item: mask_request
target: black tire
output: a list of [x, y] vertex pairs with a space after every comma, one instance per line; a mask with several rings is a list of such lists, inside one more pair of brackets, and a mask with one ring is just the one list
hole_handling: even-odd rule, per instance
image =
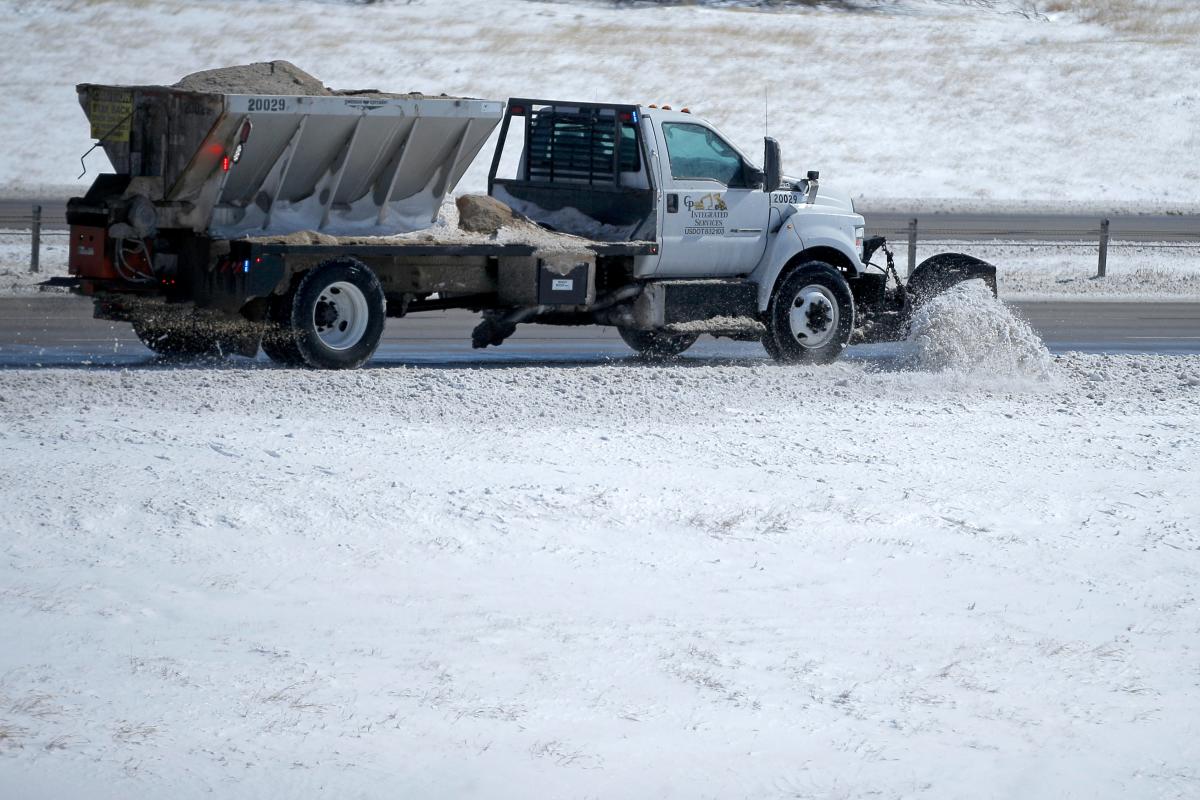
[[386, 299], [378, 279], [365, 264], [353, 258], [341, 258], [325, 262], [305, 274], [285, 299], [286, 320], [274, 331], [268, 355], [273, 351], [287, 362], [295, 355], [304, 365], [319, 369], [353, 369], [361, 366], [373, 355], [380, 341], [386, 318]]
[[811, 261], [800, 264], [787, 273], [776, 285], [767, 312], [764, 346], [776, 360], [787, 363], [823, 364], [835, 361], [847, 345], [854, 326], [854, 304], [850, 287], [842, 275], [833, 267], [825, 262]]
[[994, 297], [998, 297], [996, 270], [994, 266], [972, 256], [959, 253], [944, 253], [930, 257], [917, 266], [910, 277], [906, 288], [912, 300], [914, 307], [921, 305], [957, 284], [974, 279], [983, 280], [990, 288]]
[[667, 359], [677, 357], [693, 345], [698, 340], [698, 334], [673, 334], [657, 331], [646, 331], [622, 328], [618, 330], [621, 337], [638, 355], [648, 359]]
[[295, 299], [293, 291], [273, 298], [268, 315], [267, 326], [262, 337], [261, 346], [268, 357], [277, 364], [288, 367], [299, 367], [307, 365], [296, 342], [297, 337], [295, 329], [291, 325], [291, 309]]
[[783, 360], [781, 352], [770, 328], [768, 316], [764, 314], [763, 321], [767, 328], [762, 337], [761, 342], [769, 357], [777, 361]]
[[132, 321], [132, 327], [139, 340], [148, 348], [159, 355], [171, 358], [192, 358], [221, 355], [216, 339], [199, 331], [185, 319], [171, 320], [148, 318]]

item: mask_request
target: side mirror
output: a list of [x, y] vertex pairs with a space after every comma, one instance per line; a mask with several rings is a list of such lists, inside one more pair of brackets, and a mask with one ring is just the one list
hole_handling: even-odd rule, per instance
[[782, 185], [781, 149], [778, 141], [771, 137], [764, 137], [764, 167], [765, 177], [764, 190], [768, 192], [775, 191]]
[[766, 181], [766, 176], [764, 172], [752, 166], [747, 164], [745, 170], [746, 181], [748, 186], [755, 189], [763, 187]]

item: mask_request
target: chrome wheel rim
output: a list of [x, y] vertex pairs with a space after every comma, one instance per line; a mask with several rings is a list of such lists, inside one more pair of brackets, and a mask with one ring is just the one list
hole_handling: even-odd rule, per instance
[[359, 343], [365, 333], [369, 319], [369, 307], [367, 299], [361, 289], [349, 282], [340, 281], [329, 284], [321, 291], [313, 310], [313, 325], [319, 339], [328, 348], [339, 351], [350, 349]]
[[822, 347], [832, 341], [836, 335], [840, 319], [838, 304], [832, 290], [820, 284], [812, 284], [803, 287], [797, 294], [789, 311], [789, 324], [791, 335], [795, 341], [805, 348], [814, 349]]

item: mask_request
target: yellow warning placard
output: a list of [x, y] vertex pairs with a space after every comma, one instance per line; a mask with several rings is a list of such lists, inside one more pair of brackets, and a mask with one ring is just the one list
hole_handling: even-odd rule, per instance
[[91, 125], [91, 138], [112, 142], [129, 142], [133, 106], [132, 93], [127, 91], [104, 90], [93, 92], [90, 98], [88, 114]]

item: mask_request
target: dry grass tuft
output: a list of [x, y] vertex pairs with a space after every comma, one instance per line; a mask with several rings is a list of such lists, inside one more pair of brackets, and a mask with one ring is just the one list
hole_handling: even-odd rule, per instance
[[1140, 38], [1175, 42], [1193, 40], [1200, 36], [1200, 5], [1192, 0], [1038, 0], [1035, 4], [1041, 13], [1070, 13], [1084, 21], [1105, 26], [1122, 33]]
[[147, 742], [155, 736], [159, 730], [158, 726], [131, 722], [123, 720], [118, 722], [112, 734], [114, 741], [129, 744], [139, 744]]
[[28, 735], [28, 729], [16, 725], [0, 722], [0, 751], [22, 749], [24, 746], [23, 741]]

